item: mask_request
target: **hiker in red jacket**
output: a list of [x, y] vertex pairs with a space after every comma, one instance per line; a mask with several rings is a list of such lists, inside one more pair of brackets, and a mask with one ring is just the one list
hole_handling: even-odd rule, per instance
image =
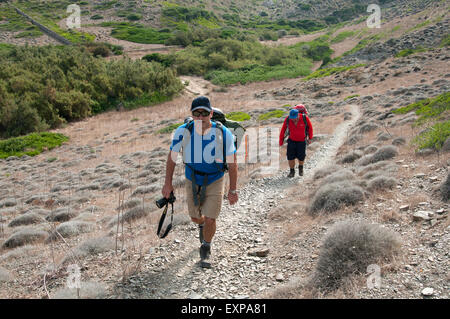
[[310, 144], [310, 142], [313, 137], [313, 128], [307, 113], [306, 108], [302, 105], [298, 105], [290, 111], [289, 115], [284, 122], [280, 134], [279, 141], [279, 145], [282, 146], [286, 137], [288, 137], [287, 154], [287, 159], [289, 164], [290, 170], [288, 177], [291, 178], [295, 176], [295, 159], [298, 159], [299, 163], [299, 176], [303, 176], [303, 166], [306, 154], [306, 143]]

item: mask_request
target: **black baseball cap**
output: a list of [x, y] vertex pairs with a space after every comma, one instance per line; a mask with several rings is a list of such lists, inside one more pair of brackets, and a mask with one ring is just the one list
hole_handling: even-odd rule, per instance
[[204, 96], [201, 96], [194, 99], [191, 106], [191, 112], [196, 110], [199, 109], [204, 109], [209, 111], [213, 111], [212, 110], [209, 99], [208, 98]]

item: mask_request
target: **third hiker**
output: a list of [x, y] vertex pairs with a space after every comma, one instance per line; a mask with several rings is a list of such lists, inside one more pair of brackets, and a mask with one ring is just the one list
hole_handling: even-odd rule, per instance
[[286, 117], [281, 130], [279, 140], [279, 145], [282, 146], [286, 137], [288, 137], [287, 144], [287, 158], [290, 170], [288, 177], [291, 178], [295, 176], [295, 161], [298, 160], [299, 166], [298, 165], [299, 172], [299, 176], [303, 176], [303, 167], [306, 155], [306, 144], [311, 142], [313, 135], [313, 128], [310, 120], [307, 115], [307, 111], [304, 105], [299, 104], [295, 108], [291, 110], [288, 117]]

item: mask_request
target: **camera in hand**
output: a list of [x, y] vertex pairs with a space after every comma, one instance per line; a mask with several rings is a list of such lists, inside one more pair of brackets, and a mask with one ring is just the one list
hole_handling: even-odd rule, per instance
[[162, 208], [168, 204], [172, 204], [176, 201], [176, 197], [174, 195], [172, 191], [169, 198], [166, 198], [164, 197], [156, 201], [156, 204], [158, 208]]

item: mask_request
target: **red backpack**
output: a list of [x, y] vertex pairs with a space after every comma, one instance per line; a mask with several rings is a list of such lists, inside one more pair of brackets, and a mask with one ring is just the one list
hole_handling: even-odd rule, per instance
[[[290, 132], [289, 131], [289, 116], [285, 118], [286, 128], [286, 130], [284, 136], [283, 143], [286, 142], [289, 137]], [[302, 117], [305, 124], [305, 140], [307, 139], [309, 134], [308, 125], [306, 118], [306, 113], [302, 113]], [[305, 110], [306, 112], [306, 107]]]

